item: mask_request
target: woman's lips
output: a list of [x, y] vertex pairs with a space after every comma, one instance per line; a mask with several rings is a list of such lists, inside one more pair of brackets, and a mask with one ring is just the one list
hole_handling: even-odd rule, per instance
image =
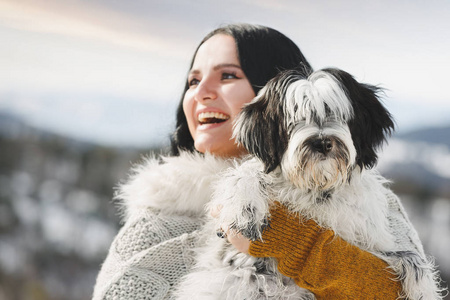
[[230, 117], [230, 116], [223, 113], [217, 112], [202, 112], [198, 114], [198, 121], [200, 125], [209, 124], [221, 123], [227, 121]]

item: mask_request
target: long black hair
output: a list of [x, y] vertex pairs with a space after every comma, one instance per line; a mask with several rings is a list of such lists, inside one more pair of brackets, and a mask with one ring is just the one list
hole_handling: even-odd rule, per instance
[[[210, 38], [217, 34], [225, 34], [234, 38], [236, 45], [238, 58], [242, 69], [253, 88], [255, 94], [271, 79], [281, 71], [289, 69], [300, 69], [303, 71], [312, 71], [312, 68], [296, 44], [283, 34], [271, 28], [259, 25], [241, 24], [230, 24], [216, 29], [206, 35], [197, 48], [193, 56], [189, 69], [191, 69], [195, 59], [199, 47]], [[187, 81], [176, 113], [176, 127], [171, 139], [171, 155], [178, 155], [180, 149], [190, 151], [194, 151], [194, 141], [190, 133], [185, 115], [183, 109], [183, 101], [185, 93], [189, 88]]]

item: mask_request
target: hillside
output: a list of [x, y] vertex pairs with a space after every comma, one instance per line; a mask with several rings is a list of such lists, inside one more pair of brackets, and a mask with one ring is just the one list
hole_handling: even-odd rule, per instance
[[414, 142], [423, 142], [431, 144], [441, 144], [450, 147], [450, 126], [443, 126], [445, 127], [429, 128], [419, 129], [396, 135], [395, 137], [402, 140]]
[[112, 201], [115, 185], [126, 177], [131, 164], [139, 161], [143, 155], [153, 151], [160, 152], [160, 148], [148, 149], [115, 148], [79, 141], [34, 128], [17, 118], [2, 114], [0, 118], [0, 299], [90, 299], [97, 272], [119, 227], [119, 219], [117, 207]]

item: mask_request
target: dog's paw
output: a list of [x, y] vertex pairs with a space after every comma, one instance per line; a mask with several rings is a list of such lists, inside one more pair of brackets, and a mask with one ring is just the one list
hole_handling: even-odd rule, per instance
[[272, 178], [263, 172], [261, 163], [253, 158], [241, 164], [229, 169], [221, 174], [220, 179], [216, 182], [211, 202], [208, 205], [209, 210], [213, 211], [220, 207], [220, 213], [216, 216], [218, 228], [224, 226], [233, 230], [241, 233], [246, 237], [252, 240], [261, 239], [262, 231], [267, 227], [268, 221], [269, 206], [272, 198], [271, 195], [270, 185]]
[[240, 233], [249, 240], [254, 241], [262, 238], [262, 234], [265, 229], [269, 227], [269, 219], [266, 212], [257, 211], [255, 207], [248, 206], [243, 208], [237, 216], [236, 214], [236, 219], [230, 223], [229, 228], [235, 231]]
[[231, 228], [237, 231], [243, 235], [243, 236], [252, 241], [259, 240], [261, 240], [263, 232], [269, 227], [270, 227], [269, 223], [269, 219], [266, 215], [264, 218], [258, 221], [254, 220], [251, 220], [247, 226], [239, 228], [234, 226], [234, 224], [232, 224]]

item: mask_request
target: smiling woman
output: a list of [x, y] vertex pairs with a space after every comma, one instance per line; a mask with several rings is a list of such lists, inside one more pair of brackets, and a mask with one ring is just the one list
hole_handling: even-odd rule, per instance
[[203, 153], [209, 152], [219, 156], [232, 157], [241, 155], [244, 150], [237, 146], [231, 135], [233, 122], [243, 105], [251, 101], [255, 95], [251, 85], [241, 68], [234, 39], [230, 35], [219, 34], [212, 37], [199, 48], [188, 78], [189, 89], [186, 91], [183, 102], [183, 108], [191, 135], [194, 140], [195, 149]]

